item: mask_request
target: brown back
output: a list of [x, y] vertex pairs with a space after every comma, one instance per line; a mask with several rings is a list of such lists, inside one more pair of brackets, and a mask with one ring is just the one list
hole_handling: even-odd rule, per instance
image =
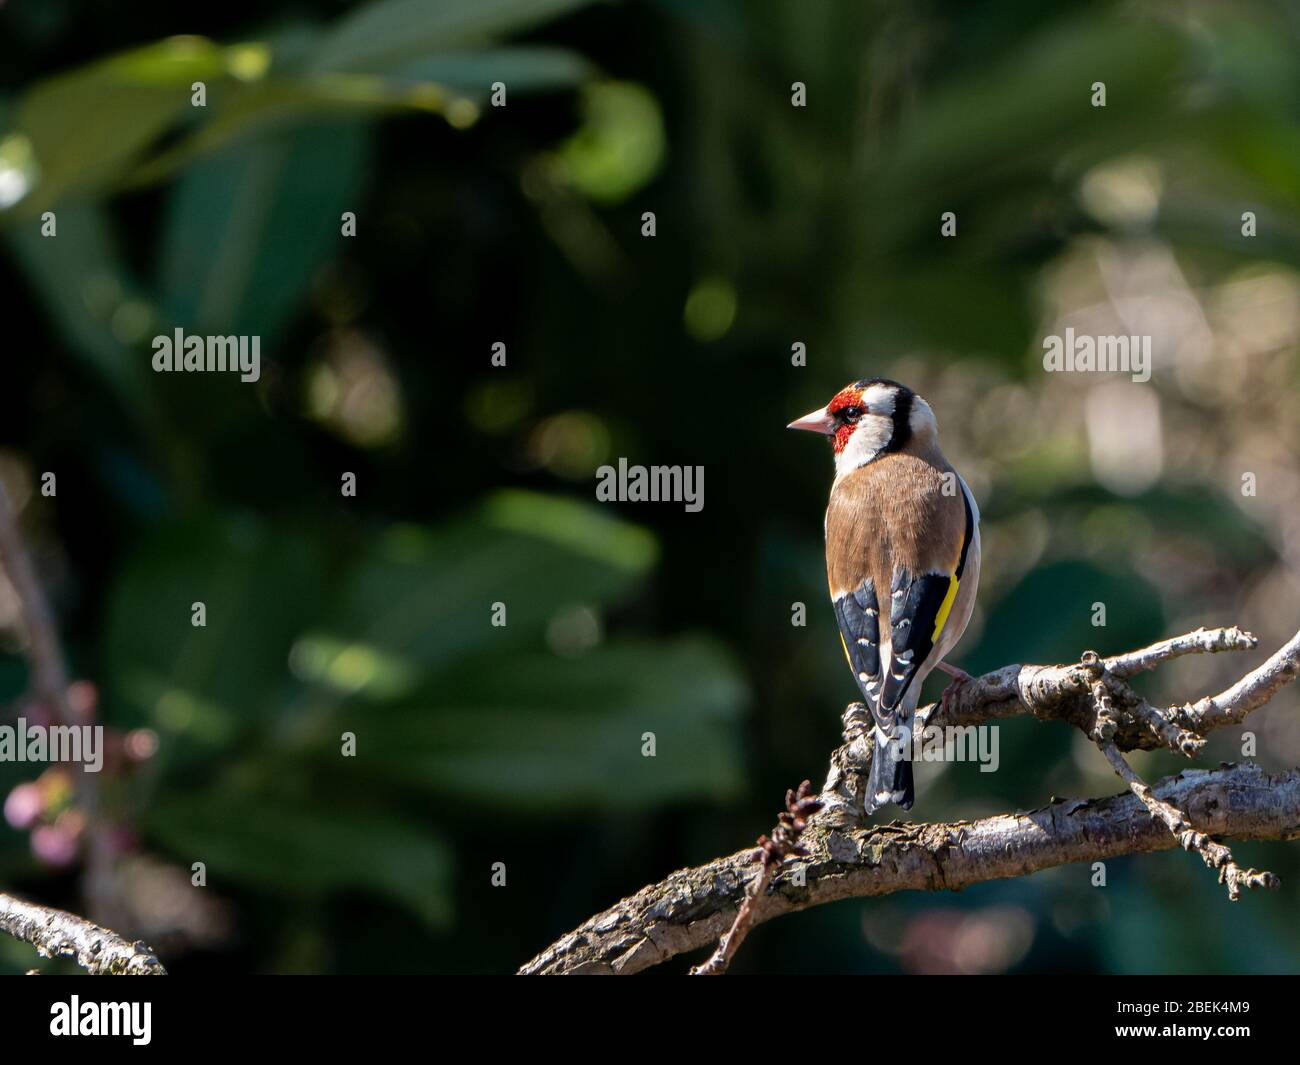
[[953, 470], [934, 447], [920, 454], [904, 450], [885, 454], [840, 479], [832, 490], [826, 518], [828, 580], [832, 599], [857, 588], [867, 576], [872, 580], [886, 618], [894, 572], [903, 567], [914, 575], [932, 572], [953, 573], [957, 565], [965, 532], [965, 509], [961, 487], [953, 475], [954, 494], [943, 494], [944, 474]]

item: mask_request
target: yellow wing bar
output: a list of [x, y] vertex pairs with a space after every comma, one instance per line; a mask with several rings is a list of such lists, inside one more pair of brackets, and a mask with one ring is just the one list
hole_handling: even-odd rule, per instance
[[947, 620], [958, 592], [960, 581], [958, 577], [954, 575], [949, 578], [949, 587], [936, 615], [935, 625], [931, 637], [931, 643], [937, 642], [939, 634]]

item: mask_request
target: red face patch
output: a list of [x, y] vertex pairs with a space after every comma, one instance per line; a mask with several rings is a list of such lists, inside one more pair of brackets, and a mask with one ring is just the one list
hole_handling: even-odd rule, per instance
[[[850, 384], [835, 395], [827, 406], [827, 412], [833, 415], [848, 407], [861, 407], [866, 409], [863, 399], [863, 390]], [[845, 422], [837, 427], [833, 436], [833, 450], [837, 455], [845, 448], [856, 427], [857, 422]]]
[[855, 386], [851, 385], [844, 388], [834, 396], [827, 406], [827, 410], [834, 414], [848, 406], [863, 406], [863, 390]]

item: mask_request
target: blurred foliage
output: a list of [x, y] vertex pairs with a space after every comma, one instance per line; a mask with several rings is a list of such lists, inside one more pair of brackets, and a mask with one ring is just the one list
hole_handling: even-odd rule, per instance
[[[852, 689], [821, 593], [826, 456], [781, 428], [851, 378], [882, 372], [909, 382], [936, 407], [947, 451], [981, 500], [985, 557], [979, 609], [957, 658], [969, 670], [1121, 650], [1196, 624], [1242, 623], [1273, 645], [1300, 626], [1300, 406], [1293, 403], [1300, 345], [1300, 17], [1288, 3], [996, 3], [497, 0], [297, 0], [179, 15], [169, 5], [52, 1], [0, 8], [0, 237], [11, 351], [0, 401], [0, 466], [57, 601], [75, 672], [95, 682], [103, 719], [123, 736], [157, 736], [157, 752], [107, 781], [136, 923], [179, 971], [507, 971], [597, 909], [680, 866], [733, 850], [769, 827], [784, 788], [822, 771]], [[1112, 862], [1105, 891], [1073, 866], [948, 897], [911, 896], [836, 905], [774, 923], [750, 940], [738, 964], [757, 971], [1264, 971], [1300, 969], [1293, 888], [1232, 906], [1196, 861], [1170, 853]], [[918, 818], [966, 817], [1118, 788], [1100, 757], [1067, 731], [1024, 721], [1003, 726], [998, 773], [963, 764], [920, 767]], [[1155, 337], [1155, 373], [1148, 387], [1042, 373], [1040, 337], [1065, 329]], [[707, 467], [707, 506], [595, 506], [593, 473], [616, 459]], [[173, 331], [261, 336], [261, 381], [150, 372], [151, 338]], [[0, 832], [0, 885], [78, 907], [75, 874], [7, 825]], [[1146, 682], [1155, 698], [1202, 695], [1243, 667], [1220, 658], [1182, 662]], [[1293, 692], [1255, 721], [1265, 765], [1300, 764]], [[24, 686], [12, 592], [0, 586], [0, 694], [17, 699]], [[1287, 847], [1262, 845], [1241, 855], [1300, 884], [1300, 862]], [[213, 904], [196, 905], [187, 869], [206, 861]], [[2, 764], [0, 790], [31, 779], [29, 766]], [[1240, 757], [1235, 736], [1221, 735], [1206, 760]], [[33, 961], [0, 941], [0, 967], [21, 970]], [[1179, 768], [1158, 753], [1138, 762], [1152, 776]], [[34, 491], [44, 470], [58, 471], [56, 499]], [[1258, 496], [1240, 494], [1242, 470], [1259, 474]], [[808, 627], [790, 625], [794, 602], [808, 603]]]

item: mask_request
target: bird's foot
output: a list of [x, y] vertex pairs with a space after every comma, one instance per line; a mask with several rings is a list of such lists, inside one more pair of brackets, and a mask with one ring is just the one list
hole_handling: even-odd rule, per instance
[[949, 675], [952, 679], [941, 695], [940, 704], [940, 709], [945, 712], [949, 710], [952, 700], [958, 696], [964, 687], [974, 679], [970, 674], [959, 668], [944, 662], [939, 662], [937, 668]]
[[970, 674], [959, 668], [944, 661], [938, 663], [936, 668], [953, 678], [956, 683], [961, 684], [971, 681], [973, 678]]

